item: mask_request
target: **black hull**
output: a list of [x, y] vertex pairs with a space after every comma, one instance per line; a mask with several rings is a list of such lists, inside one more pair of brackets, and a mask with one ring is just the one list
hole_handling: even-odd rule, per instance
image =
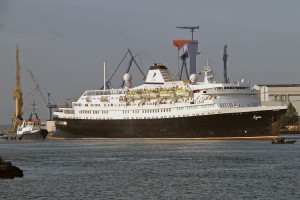
[[63, 138], [196, 138], [219, 137], [247, 137], [270, 136], [278, 136], [280, 128], [286, 109], [282, 109], [280, 110], [270, 110], [250, 112], [220, 114], [175, 118], [145, 119], [111, 120], [98, 120], [76, 119], [55, 119], [56, 123], [56, 130], [52, 137]]

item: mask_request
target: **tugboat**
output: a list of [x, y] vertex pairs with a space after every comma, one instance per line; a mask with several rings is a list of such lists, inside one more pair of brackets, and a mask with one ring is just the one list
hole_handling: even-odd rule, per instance
[[[14, 116], [12, 120], [12, 128], [14, 129], [7, 134], [3, 136], [2, 135], [2, 139], [13, 140], [43, 140], [47, 137], [48, 132], [46, 128], [42, 128], [40, 119], [39, 119], [37, 114], [36, 111], [36, 105], [34, 101], [32, 103], [33, 110], [28, 120], [23, 120], [22, 116], [24, 112], [24, 110], [22, 113], [23, 99], [23, 94], [21, 88], [20, 64], [19, 59], [19, 49], [17, 44], [16, 55], [16, 71], [15, 90], [13, 94], [13, 97], [15, 101], [15, 111]], [[39, 89], [38, 84], [34, 91], [35, 92]], [[35, 119], [32, 118], [35, 117]]]
[[34, 101], [32, 105], [33, 106], [33, 110], [31, 114], [30, 115], [29, 119], [21, 121], [20, 120], [20, 124], [17, 129], [17, 133], [15, 134], [8, 134], [3, 136], [3, 139], [10, 140], [45, 140], [46, 136], [47, 136], [48, 132], [46, 128], [42, 127], [41, 122], [36, 112], [36, 105]]

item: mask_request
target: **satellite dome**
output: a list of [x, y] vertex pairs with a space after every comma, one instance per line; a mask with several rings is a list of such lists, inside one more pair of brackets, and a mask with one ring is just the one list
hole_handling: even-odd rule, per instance
[[191, 74], [190, 77], [190, 81], [193, 83], [197, 82], [197, 80], [198, 78], [196, 74]]
[[132, 79], [132, 75], [130, 73], [126, 73], [125, 75], [124, 73], [123, 80], [126, 82], [131, 82]]

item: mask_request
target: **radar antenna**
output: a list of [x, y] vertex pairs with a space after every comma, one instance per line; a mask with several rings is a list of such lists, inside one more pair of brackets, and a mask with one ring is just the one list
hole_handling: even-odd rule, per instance
[[195, 29], [199, 29], [199, 26], [179, 26], [175, 28], [186, 29], [190, 29], [192, 34], [192, 41], [193, 39], [193, 34], [195, 31]]

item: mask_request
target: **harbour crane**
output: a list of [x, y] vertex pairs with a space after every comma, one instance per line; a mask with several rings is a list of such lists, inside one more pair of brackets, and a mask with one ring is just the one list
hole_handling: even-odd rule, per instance
[[186, 29], [190, 29], [192, 34], [192, 41], [193, 39], [193, 34], [195, 31], [195, 29], [199, 29], [199, 26], [178, 26], [175, 28]]
[[[40, 95], [42, 98], [44, 102], [49, 109], [50, 115], [50, 120], [52, 120], [52, 110], [53, 108], [57, 108], [57, 105], [51, 96], [51, 95], [48, 91], [48, 101], [46, 101], [46, 99], [41, 90], [39, 86], [39, 84], [37, 80], [35, 78], [33, 74], [30, 70], [26, 70], [30, 73], [30, 75], [33, 81], [36, 86], [37, 90], [39, 91]], [[50, 97], [54, 103], [55, 104], [50, 104]]]
[[19, 52], [19, 48], [17, 44], [16, 53], [16, 73], [15, 86], [15, 90], [13, 94], [13, 97], [15, 101], [15, 109], [14, 116], [12, 119], [12, 128], [15, 132], [17, 129], [19, 120], [22, 120], [22, 116], [23, 98], [23, 94], [21, 88], [21, 80], [20, 71]]
[[[178, 70], [179, 68], [179, 59], [183, 60], [182, 61], [182, 65], [180, 74], [179, 78], [181, 81], [183, 70], [184, 68], [188, 79], [191, 74], [196, 74], [196, 56], [200, 54], [199, 52], [198, 54], [198, 40], [193, 40], [193, 34], [195, 31], [195, 29], [199, 29], [199, 26], [178, 26], [175, 28], [186, 29], [190, 29], [192, 34], [192, 40], [173, 40], [173, 44], [176, 48], [177, 46], [178, 54]], [[190, 68], [188, 73], [187, 66], [187, 59], [189, 58]]]
[[[142, 76], [144, 81], [146, 78], [146, 76], [139, 65], [138, 64], [135, 58], [137, 56], [139, 56], [139, 54], [135, 55], [135, 56], [133, 55], [131, 50], [129, 49], [128, 48], [127, 52], [115, 70], [111, 76], [108, 81], [105, 81], [105, 86], [106, 86], [105, 88], [103, 83], [103, 86], [99, 89], [108, 88], [112, 88], [112, 86], [111, 81], [117, 71], [120, 67], [127, 56], [128, 54], [130, 57], [130, 59], [127, 67], [125, 73], [128, 73], [130, 70], [133, 62], [135, 64]], [[125, 83], [125, 82], [123, 79], [120, 86], [122, 89]]]

